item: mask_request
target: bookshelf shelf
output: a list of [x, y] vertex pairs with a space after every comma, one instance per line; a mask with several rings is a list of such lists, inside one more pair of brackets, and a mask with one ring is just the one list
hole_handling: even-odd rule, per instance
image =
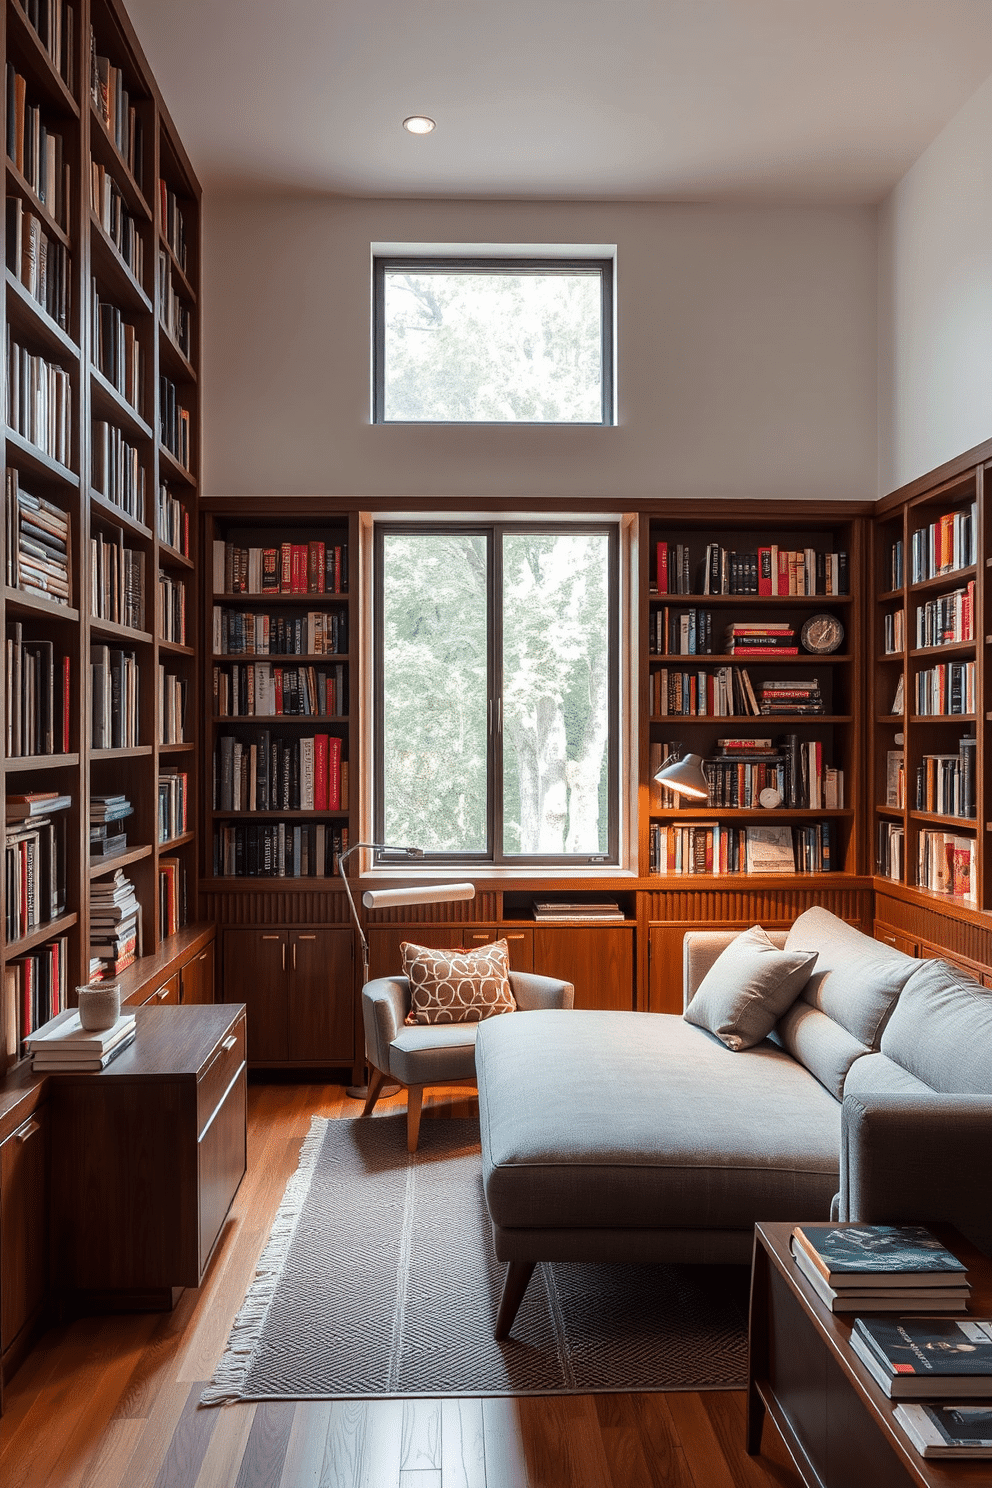
[[219, 726], [226, 726], [242, 724], [260, 724], [270, 727], [280, 727], [284, 724], [348, 726], [351, 720], [349, 715], [307, 714], [294, 714], [279, 713], [275, 714], [211, 714], [210, 723]]
[[4, 593], [4, 604], [8, 613], [28, 616], [43, 617], [48, 620], [78, 623], [80, 616], [80, 611], [72, 606], [61, 605], [54, 601], [5, 586]]
[[49, 355], [77, 364], [80, 356], [78, 344], [57, 324], [8, 267], [6, 271], [7, 313], [9, 322], [33, 342], [43, 347]]
[[21, 466], [31, 475], [45, 479], [55, 479], [78, 490], [80, 484], [79, 475], [69, 467], [54, 459], [39, 447], [7, 425], [5, 433], [9, 459], [13, 458], [15, 463]]
[[100, 878], [119, 869], [142, 861], [152, 856], [154, 852], [153, 846], [145, 844], [135, 847], [108, 859], [90, 860], [88, 868], [88, 875], [91, 880]]
[[44, 93], [46, 102], [52, 107], [67, 114], [78, 121], [80, 112], [78, 103], [54, 66], [37, 33], [17, 4], [7, 7], [8, 50], [16, 53], [18, 66], [37, 89]]
[[31, 185], [8, 155], [5, 159], [8, 185], [12, 184], [29, 205], [31, 210], [42, 221], [45, 232], [71, 250], [72, 246], [69, 236], [44, 205]]
[[78, 767], [80, 763], [79, 753], [41, 755], [8, 756], [5, 762], [5, 769], [8, 774], [28, 771], [32, 772], [41, 771], [45, 772]]
[[160, 360], [163, 367], [172, 378], [186, 384], [196, 384], [197, 378], [192, 365], [172, 338], [163, 324], [159, 321]]
[[159, 652], [171, 655], [182, 656], [195, 657], [197, 653], [195, 648], [190, 646], [166, 640], [159, 636], [158, 643]]
[[854, 715], [849, 714], [841, 715], [798, 713], [712, 715], [670, 712], [666, 714], [655, 713], [650, 716], [650, 722], [667, 726], [682, 725], [689, 727], [702, 726], [726, 730], [736, 725], [743, 725], [749, 732], [756, 724], [775, 731], [780, 731], [784, 725], [803, 726], [845, 725], [855, 722]]
[[107, 130], [102, 117], [91, 102], [89, 112], [90, 147], [92, 156], [113, 174], [131, 212], [150, 224], [154, 215], [150, 206], [127, 164]]
[[135, 518], [107, 497], [98, 492], [91, 490], [90, 497], [91, 514], [112, 524], [121, 527], [129, 534], [143, 539], [147, 542], [153, 541], [154, 535], [150, 528]]
[[68, 913], [50, 921], [40, 924], [25, 937], [7, 942], [6, 953], [10, 958], [18, 958], [28, 954], [34, 949], [48, 941], [64, 935], [74, 928], [78, 921], [78, 914]]
[[682, 593], [651, 590], [648, 597], [652, 606], [664, 604], [677, 608], [683, 608], [694, 605], [700, 608], [725, 608], [744, 611], [754, 609], [785, 610], [806, 609], [812, 606], [822, 609], [831, 609], [837, 606], [850, 606], [854, 600], [851, 594], [760, 595], [752, 593], [730, 594], [707, 594], [697, 590]]
[[822, 818], [842, 819], [853, 817], [853, 812], [848, 808], [836, 809], [819, 808], [815, 809], [779, 807], [772, 810], [713, 806], [700, 803], [696, 808], [651, 809], [650, 814], [652, 819], [664, 820], [687, 825], [697, 823], [705, 825], [717, 820], [733, 823], [751, 821], [770, 825], [793, 820], [818, 820]]
[[948, 655], [974, 654], [977, 643], [973, 640], [957, 642], [949, 642], [934, 646], [911, 649], [908, 653], [910, 659], [925, 658], [935, 660]]
[[963, 583], [976, 577], [977, 570], [976, 565], [972, 564], [964, 568], [937, 575], [931, 578], [911, 583], [908, 589], [910, 596], [939, 592], [943, 589], [959, 587]]
[[158, 445], [158, 456], [159, 464], [165, 478], [179, 481], [185, 486], [194, 491], [198, 488], [195, 474], [180, 463], [171, 452], [159, 440]]
[[683, 670], [690, 663], [706, 666], [717, 665], [734, 665], [750, 669], [770, 666], [801, 667], [837, 666], [851, 663], [853, 658], [846, 654], [820, 655], [804, 652], [794, 655], [756, 655], [696, 652], [692, 653], [663, 653], [651, 652], [649, 658], [651, 663], [673, 666], [680, 663]]
[[91, 617], [89, 622], [91, 633], [104, 636], [125, 642], [129, 645], [150, 645], [154, 642], [155, 638], [150, 632], [131, 628], [106, 619]]
[[346, 821], [349, 813], [345, 810], [325, 811], [310, 809], [303, 810], [288, 808], [270, 811], [254, 810], [246, 811], [214, 809], [210, 815], [217, 820], [242, 820], [249, 818], [253, 821], [278, 821], [283, 819], [304, 820], [327, 820]]
[[152, 303], [144, 289], [122, 256], [116, 244], [108, 237], [91, 208], [89, 219], [91, 250], [93, 262], [101, 279], [107, 284], [120, 308], [151, 315], [153, 308]]
[[170, 567], [181, 567], [193, 572], [195, 566], [193, 560], [189, 558], [173, 547], [159, 539], [159, 558], [161, 563]]
[[159, 852], [170, 852], [195, 841], [195, 831], [189, 831], [174, 838], [164, 840], [158, 844]]
[[89, 370], [92, 404], [95, 411], [123, 428], [133, 436], [149, 440], [153, 439], [153, 431], [138, 409], [132, 406], [97, 367], [91, 365]]

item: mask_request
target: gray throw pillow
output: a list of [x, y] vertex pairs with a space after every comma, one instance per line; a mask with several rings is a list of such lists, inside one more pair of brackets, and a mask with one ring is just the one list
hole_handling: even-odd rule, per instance
[[787, 951], [776, 948], [761, 926], [754, 926], [738, 935], [724, 950], [705, 976], [683, 1015], [685, 1020], [714, 1034], [731, 1050], [738, 1051], [753, 1047], [770, 1033], [776, 1022], [798, 996], [808, 979], [817, 956], [817, 951]]

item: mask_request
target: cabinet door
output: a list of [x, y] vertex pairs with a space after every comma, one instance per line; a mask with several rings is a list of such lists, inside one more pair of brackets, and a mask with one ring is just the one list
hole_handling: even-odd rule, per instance
[[460, 933], [460, 944], [469, 949], [504, 938], [508, 946], [510, 970], [528, 972], [534, 971], [533, 958], [533, 931], [528, 927], [524, 929], [513, 929], [497, 926], [483, 927], [476, 926], [464, 928]]
[[649, 969], [648, 1012], [681, 1014], [683, 1008], [683, 944], [686, 931], [683, 924], [676, 928], [651, 928], [648, 932]]
[[464, 927], [411, 925], [400, 926], [374, 927], [368, 932], [370, 947], [370, 979], [402, 974], [402, 964], [399, 945], [406, 941], [433, 948], [447, 949], [469, 943], [464, 938], [466, 932]]
[[874, 927], [874, 938], [879, 941], [911, 956], [916, 957], [920, 954], [920, 946], [918, 942], [899, 931], [893, 930], [876, 920]]
[[289, 933], [288, 1017], [288, 1056], [290, 1060], [335, 1064], [351, 1064], [354, 1057], [355, 991], [352, 953], [353, 935], [350, 928]]
[[619, 926], [537, 926], [533, 929], [533, 971], [538, 974], [556, 977], [572, 982], [575, 988], [575, 1008], [633, 1010], [633, 931]]
[[198, 1259], [201, 1278], [246, 1169], [246, 1075], [243, 1065], [238, 1076], [211, 1117], [198, 1142]]
[[147, 997], [145, 997], [143, 1005], [152, 1005], [161, 1006], [170, 1005], [174, 1006], [180, 1004], [180, 976], [178, 972], [170, 978], [156, 985]]
[[198, 1004], [211, 1004], [214, 1000], [215, 945], [212, 941], [181, 969], [181, 1001], [183, 1005]]
[[261, 1063], [285, 1062], [288, 1058], [287, 989], [287, 932], [248, 929], [224, 931], [223, 984], [225, 1002], [246, 1004], [248, 1061]]
[[48, 1280], [48, 1156], [49, 1126], [47, 1106], [41, 1108], [0, 1146], [0, 1352], [4, 1353], [41, 1309], [46, 1296]]

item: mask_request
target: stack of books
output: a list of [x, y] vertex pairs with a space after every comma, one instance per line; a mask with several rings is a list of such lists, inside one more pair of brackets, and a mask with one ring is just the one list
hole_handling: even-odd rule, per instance
[[762, 715], [791, 714], [814, 715], [825, 713], [824, 704], [818, 678], [805, 679], [767, 680], [760, 684], [760, 711]]
[[992, 1458], [992, 1404], [985, 1402], [972, 1404], [967, 1403], [927, 1404], [898, 1404], [893, 1415], [903, 1428], [917, 1451], [926, 1458], [941, 1459]]
[[725, 636], [726, 653], [730, 655], [744, 655], [764, 657], [799, 654], [794, 627], [787, 624], [734, 622], [727, 628]]
[[560, 923], [585, 924], [623, 923], [625, 919], [624, 913], [615, 901], [589, 902], [578, 903], [572, 902], [534, 901], [532, 907], [535, 920]]
[[873, 1225], [853, 1226], [807, 1225], [794, 1228], [790, 1244], [796, 1264], [823, 1302], [834, 1312], [930, 1312], [949, 1313], [966, 1311], [970, 1292], [965, 1266], [924, 1227]]
[[63, 1072], [92, 1071], [104, 1068], [134, 1041], [135, 1034], [135, 1014], [121, 1014], [113, 1028], [97, 1032], [83, 1030], [77, 1010], [70, 1008], [43, 1025], [26, 1040], [26, 1049], [32, 1056], [32, 1068], [36, 1071]]
[[127, 834], [118, 824], [133, 813], [133, 806], [123, 794], [113, 795], [93, 795], [90, 800], [89, 850], [91, 859], [113, 857], [125, 851], [127, 846]]
[[134, 886], [119, 868], [111, 878], [95, 880], [90, 889], [90, 942], [91, 970], [95, 961], [99, 963], [91, 980], [98, 980], [109, 975], [115, 975], [133, 963], [140, 952], [140, 908]]
[[47, 499], [35, 496], [19, 487], [17, 470], [9, 466], [6, 471], [6, 582], [12, 587], [65, 606], [71, 603], [70, 542], [70, 517]]
[[854, 1320], [850, 1340], [851, 1348], [887, 1396], [894, 1400], [971, 1398], [992, 1396], [992, 1320], [927, 1317], [859, 1317]]

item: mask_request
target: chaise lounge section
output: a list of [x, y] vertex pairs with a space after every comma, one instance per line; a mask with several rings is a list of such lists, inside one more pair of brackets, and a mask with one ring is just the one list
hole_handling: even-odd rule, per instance
[[[506, 1337], [537, 1261], [750, 1262], [755, 1221], [948, 1219], [980, 1241], [992, 1233], [992, 1201], [982, 1180], [992, 1131], [992, 994], [942, 962], [916, 962], [815, 907], [773, 942], [784, 949], [817, 952], [810, 976], [769, 1037], [740, 1053], [680, 1016], [597, 1011], [537, 1012], [524, 1019], [496, 1018], [479, 1028], [477, 1048], [484, 1186], [498, 1257], [509, 1263], [495, 1336]], [[687, 1008], [734, 932], [696, 932], [685, 937], [684, 1000]]]

